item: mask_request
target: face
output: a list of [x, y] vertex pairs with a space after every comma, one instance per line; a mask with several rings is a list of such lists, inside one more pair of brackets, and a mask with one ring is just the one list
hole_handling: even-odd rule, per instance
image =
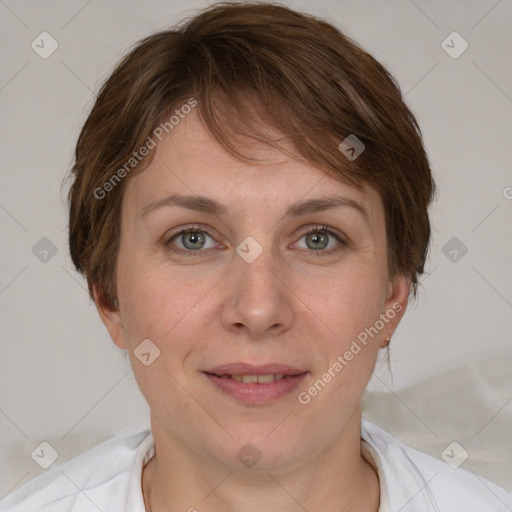
[[244, 152], [264, 161], [254, 166], [231, 158], [210, 136], [192, 112], [159, 145], [151, 165], [128, 181], [123, 200], [117, 273], [118, 311], [99, 310], [115, 343], [128, 350], [136, 379], [152, 411], [152, 426], [185, 447], [228, 466], [241, 467], [243, 456], [256, 448], [261, 457], [259, 467], [273, 468], [302, 463], [336, 443], [350, 421], [360, 421], [359, 401], [374, 368], [379, 346], [393, 333], [405, 308], [408, 291], [407, 279], [398, 277], [391, 283], [388, 274], [384, 212], [378, 192], [368, 187], [360, 191], [262, 144], [246, 145]]

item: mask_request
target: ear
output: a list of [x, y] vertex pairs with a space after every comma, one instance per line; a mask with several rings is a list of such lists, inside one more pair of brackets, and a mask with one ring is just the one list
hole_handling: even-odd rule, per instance
[[119, 308], [113, 309], [105, 298], [103, 293], [95, 283], [93, 289], [95, 304], [101, 319], [108, 331], [112, 340], [119, 348], [123, 349], [127, 348], [125, 337], [125, 332], [121, 322], [121, 317]]
[[382, 339], [380, 341], [380, 348], [384, 348], [388, 345], [389, 341], [395, 331], [405, 312], [407, 306], [410, 290], [411, 283], [409, 278], [401, 273], [388, 282], [388, 288], [385, 305], [384, 314], [388, 321], [384, 330]]

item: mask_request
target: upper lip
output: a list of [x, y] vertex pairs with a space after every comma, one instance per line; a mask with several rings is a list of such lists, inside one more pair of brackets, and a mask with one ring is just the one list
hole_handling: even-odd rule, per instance
[[230, 363], [221, 365], [208, 370], [205, 372], [208, 373], [218, 375], [267, 375], [272, 374], [297, 375], [307, 372], [307, 370], [289, 366], [289, 365], [277, 363], [271, 363], [257, 366], [241, 362]]

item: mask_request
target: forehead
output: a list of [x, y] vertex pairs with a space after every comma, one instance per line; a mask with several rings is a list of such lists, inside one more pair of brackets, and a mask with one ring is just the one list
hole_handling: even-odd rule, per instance
[[[148, 167], [128, 180], [123, 204], [132, 214], [139, 213], [149, 202], [161, 199], [166, 195], [177, 193], [191, 195], [209, 196], [224, 204], [230, 205], [235, 209], [258, 209], [263, 203], [285, 207], [298, 199], [340, 194], [363, 205], [371, 215], [379, 215], [382, 207], [378, 193], [367, 185], [360, 190], [340, 181], [321, 169], [306, 162], [301, 157], [293, 158], [267, 143], [246, 137], [240, 140], [239, 150], [245, 156], [254, 160], [249, 163], [237, 159], [223, 148], [206, 129], [194, 110], [179, 122], [169, 134], [158, 143], [154, 157]], [[266, 134], [277, 139], [283, 135], [265, 127]], [[291, 145], [282, 144], [287, 150], [296, 155]]]

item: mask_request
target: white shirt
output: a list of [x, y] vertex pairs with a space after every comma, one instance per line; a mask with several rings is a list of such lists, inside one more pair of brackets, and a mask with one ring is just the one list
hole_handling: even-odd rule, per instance
[[[153, 439], [149, 429], [141, 432], [125, 434], [116, 437], [31, 481], [0, 501], [0, 512], [116, 512], [145, 512], [141, 484], [142, 468], [154, 455]], [[489, 481], [463, 469], [453, 469], [445, 462], [407, 446], [382, 429], [363, 418], [361, 429], [361, 448], [363, 456], [377, 469], [380, 481], [380, 512], [512, 512], [512, 495]], [[197, 504], [196, 509], [200, 511], [201, 507]]]

